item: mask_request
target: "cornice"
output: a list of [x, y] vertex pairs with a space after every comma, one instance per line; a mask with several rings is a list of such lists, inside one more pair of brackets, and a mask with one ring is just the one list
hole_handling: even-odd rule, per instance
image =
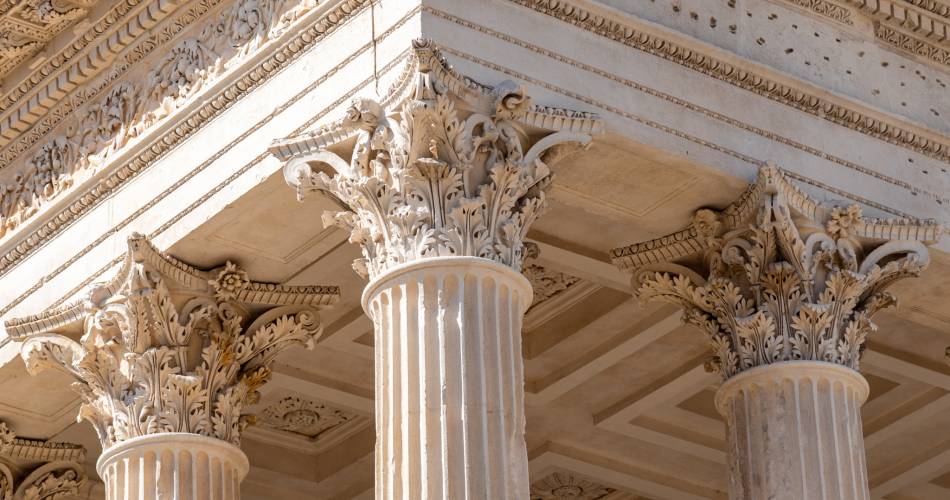
[[301, 18], [300, 22], [306, 27], [285, 32], [271, 43], [277, 45], [267, 56], [249, 66], [238, 66], [239, 73], [224, 76], [232, 83], [222, 86], [205, 85], [217, 90], [213, 95], [205, 96], [191, 109], [187, 116], [179, 118], [177, 126], [165, 131], [159, 136], [152, 136], [149, 144], [110, 174], [96, 181], [44, 223], [22, 237], [20, 241], [0, 258], [0, 277], [20, 261], [119, 188], [222, 112], [323, 39], [369, 4], [371, 0], [341, 0]]
[[97, 0], [69, 0], [53, 2], [33, 1], [7, 1], [0, 5], [0, 30], [4, 35], [0, 42], [0, 78], [5, 77], [18, 66], [39, 53], [60, 33], [88, 15], [90, 8], [94, 6]]
[[950, 162], [950, 140], [930, 130], [884, 116], [880, 113], [862, 109], [855, 103], [832, 97], [804, 82], [791, 82], [789, 78], [773, 75], [762, 67], [751, 71], [746, 64], [741, 67], [724, 56], [711, 54], [712, 50], [701, 51], [693, 45], [688, 46], [681, 41], [634, 24], [609, 8], [590, 5], [586, 1], [506, 0], [515, 4], [554, 18], [618, 43], [656, 56], [836, 124], [855, 131], [941, 161]]
[[[153, 208], [171, 193], [205, 170], [225, 154], [241, 143], [255, 130], [259, 129], [328, 81], [345, 67], [373, 48], [375, 43], [385, 40], [419, 13], [417, 8], [406, 14], [374, 40], [368, 42], [292, 97], [276, 106], [270, 114], [264, 117], [213, 155], [189, 171], [173, 185], [145, 202], [136, 210], [111, 227], [104, 228], [99, 236], [54, 269], [50, 271], [0, 309], [0, 317], [8, 313], [52, 279], [64, 272], [118, 232], [127, 227], [140, 216]], [[192, 203], [165, 217], [163, 223], [147, 235], [150, 239], [158, 238], [192, 211], [229, 186], [263, 161], [270, 153], [264, 152], [251, 159]], [[329, 112], [342, 106], [373, 82], [378, 74], [389, 74], [394, 68], [402, 66], [409, 54], [406, 50], [360, 82], [356, 83], [337, 99], [329, 103], [293, 131], [294, 135], [310, 130], [327, 116]], [[51, 309], [60, 308], [85, 288], [123, 261], [124, 257], [120, 255], [89, 273], [88, 277], [74, 287], [60, 294], [58, 299], [50, 305]], [[9, 337], [0, 340], [0, 346], [9, 341]], [[345, 21], [341, 18], [337, 18], [340, 23]]]
[[2, 117], [0, 129], [8, 132], [0, 135], [0, 146], [5, 144], [38, 121], [54, 104], [67, 96], [72, 90], [112, 65], [116, 55], [132, 44], [140, 41], [140, 37], [168, 15], [181, 4], [181, 0], [156, 0], [146, 3], [141, 0], [122, 0], [72, 42], [51, 57], [0, 99], [0, 110]]

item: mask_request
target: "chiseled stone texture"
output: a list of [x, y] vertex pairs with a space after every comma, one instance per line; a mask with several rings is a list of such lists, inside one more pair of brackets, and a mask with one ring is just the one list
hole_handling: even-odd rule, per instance
[[831, 363], [807, 361], [791, 361], [756, 367], [730, 379], [718, 390], [716, 404], [726, 423], [732, 500], [800, 500], [819, 499], [862, 500], [869, 499], [868, 483], [860, 409], [870, 391], [864, 377], [854, 370]]
[[520, 333], [523, 315], [532, 300], [529, 281], [506, 266], [484, 259], [472, 257], [442, 257], [423, 260], [393, 268], [369, 284], [364, 292], [364, 308], [374, 320], [377, 352], [376, 377], [376, 452], [376, 499], [524, 499], [529, 495], [524, 406], [524, 374]]

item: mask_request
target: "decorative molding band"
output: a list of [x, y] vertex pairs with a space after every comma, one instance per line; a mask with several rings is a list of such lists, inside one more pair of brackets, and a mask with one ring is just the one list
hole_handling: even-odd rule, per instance
[[624, 86], [666, 101], [732, 126], [751, 132], [767, 139], [775, 141], [887, 183], [907, 190], [914, 194], [924, 194], [938, 203], [950, 205], [950, 198], [927, 190], [894, 177], [888, 176], [863, 166], [767, 130], [749, 124], [715, 111], [601, 69], [514, 37], [430, 7], [424, 7], [426, 12], [469, 29], [521, 47], [554, 60], [611, 80]]
[[112, 173], [92, 186], [44, 224], [34, 230], [0, 258], [0, 277], [7, 272], [22, 259], [105, 199], [123, 185], [237, 101], [242, 97], [278, 72], [304, 52], [318, 43], [370, 3], [370, 0], [345, 0], [335, 8], [326, 12], [314, 23], [283, 44], [268, 57], [246, 70], [228, 86], [202, 100], [203, 104], [181, 120], [180, 125], [166, 132], [164, 136], [155, 138], [143, 151]]
[[0, 101], [0, 111], [5, 114], [0, 130], [9, 131], [0, 135], [0, 144], [4, 144], [37, 121], [55, 102], [65, 97], [68, 92], [112, 65], [117, 54], [123, 50], [181, 5], [180, 0], [154, 0], [153, 4], [142, 6], [142, 0], [124, 0], [115, 6], [74, 41], [48, 60], [3, 97]]
[[921, 8], [946, 19], [950, 19], [950, 4], [944, 3], [938, 0], [903, 0], [903, 2], [908, 3], [917, 7]]
[[[14, 230], [67, 190], [104, 165], [109, 157], [168, 118], [173, 113], [188, 106], [201, 91], [245, 61], [258, 49], [280, 38], [290, 25], [311, 11], [308, 3], [285, 10], [273, 2], [261, 4], [254, 0], [239, 0], [221, 13], [197, 35], [180, 40], [167, 51], [156, 50], [162, 40], [170, 40], [181, 32], [184, 27], [209, 14], [223, 0], [203, 0], [184, 12], [177, 22], [158, 31], [164, 36], [148, 40], [125, 55], [125, 63], [115, 64], [112, 72], [94, 85], [90, 85], [82, 95], [88, 97], [104, 94], [98, 100], [73, 113], [61, 112], [52, 114], [68, 120], [60, 134], [48, 141], [18, 168], [12, 182], [0, 193], [0, 238]], [[159, 59], [141, 67], [149, 70], [113, 85], [119, 76], [153, 50], [161, 54]], [[36, 127], [5, 152], [15, 156], [46, 135], [46, 129]]]
[[877, 39], [896, 48], [927, 59], [930, 61], [944, 66], [950, 68], [950, 48], [942, 47], [930, 42], [916, 37], [903, 32], [890, 26], [877, 22], [875, 25], [875, 35]]
[[950, 15], [948, 15], [948, 7], [929, 0], [842, 0], [846, 3], [855, 5], [872, 18], [895, 26], [899, 26], [931, 39], [944, 42], [950, 35]]
[[[286, 102], [276, 107], [274, 111], [227, 145], [216, 154], [191, 171], [181, 180], [146, 203], [135, 212], [101, 234], [99, 238], [82, 249], [61, 265], [40, 279], [32, 286], [0, 309], [0, 317], [6, 314], [43, 286], [47, 282], [64, 271], [167, 196], [171, 192], [193, 176], [202, 171], [224, 154], [242, 142], [248, 135], [268, 122], [332, 77], [340, 69], [350, 63], [361, 54], [373, 47], [374, 43], [370, 42]], [[149, 239], [157, 238], [187, 214], [232, 183], [266, 158], [270, 153], [264, 152], [249, 161], [230, 176], [223, 180], [200, 198], [174, 215], [170, 217], [158, 228], [147, 235]], [[375, 79], [375, 75], [371, 75], [354, 86], [346, 93], [317, 113], [309, 120], [294, 130], [295, 135], [309, 129], [318, 121], [322, 119], [332, 110], [337, 108], [352, 98], [361, 90], [367, 87]], [[124, 253], [106, 263], [73, 288], [62, 295], [50, 306], [50, 310], [63, 306], [67, 301], [125, 259]], [[387, 73], [408, 57], [408, 49], [378, 70], [380, 75]], [[391, 28], [377, 37], [377, 41], [385, 39], [396, 29], [418, 13], [417, 9], [407, 14]], [[10, 338], [0, 339], [0, 347]]]
[[[136, 28], [125, 27], [131, 31], [141, 30], [140, 23], [154, 28], [158, 35], [133, 38], [137, 45], [111, 44], [117, 53], [107, 57], [92, 58], [88, 55], [68, 68], [66, 73], [56, 72], [57, 77], [46, 85], [20, 97], [20, 108], [10, 111], [4, 119], [4, 129], [10, 132], [0, 137], [0, 170], [12, 166], [36, 144], [43, 140], [62, 122], [85, 111], [83, 107], [108, 94], [108, 90], [137, 63], [150, 54], [174, 41], [180, 33], [198, 21], [224, 0], [202, 0], [183, 10], [179, 16], [171, 19], [171, 10], [162, 16], [149, 17], [147, 21], [141, 19], [149, 13], [149, 8], [141, 12], [129, 23], [138, 23]], [[82, 65], [85, 71], [76, 70], [77, 65]], [[92, 51], [96, 55], [102, 51]]]
[[853, 26], [852, 11], [827, 0], [782, 0], [785, 2], [791, 4], [840, 23]]
[[659, 57], [794, 108], [855, 131], [944, 162], [950, 162], [950, 142], [926, 137], [919, 131], [914, 131], [899, 122], [882, 119], [848, 107], [811, 92], [790, 86], [765, 76], [751, 72], [726, 61], [684, 46], [678, 43], [584, 9], [568, 1], [540, 0], [507, 0], [510, 2], [565, 22], [605, 38]]

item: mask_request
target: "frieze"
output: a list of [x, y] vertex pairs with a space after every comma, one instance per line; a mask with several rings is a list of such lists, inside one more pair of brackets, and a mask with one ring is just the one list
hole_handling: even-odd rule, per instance
[[[340, 70], [373, 47], [373, 43], [369, 42], [289, 99], [278, 106], [267, 116], [233, 140], [223, 149], [187, 173], [172, 186], [158, 194], [114, 226], [105, 230], [95, 239], [0, 309], [0, 315], [5, 314], [43, 286], [45, 282], [61, 273], [163, 199], [171, 192], [204, 170], [221, 156], [242, 141], [256, 129], [274, 118], [334, 76]], [[123, 168], [99, 184], [96, 191], [80, 198], [70, 211], [61, 213], [53, 224], [49, 224], [36, 233], [41, 239], [17, 246], [12, 253], [22, 248], [28, 253], [15, 255], [10, 261], [11, 266], [15, 265], [46, 239], [54, 237], [57, 231], [70, 223], [110, 194], [141, 169]], [[268, 75], [262, 68], [256, 68], [250, 71], [261, 79], [240, 80], [222, 91], [204, 107], [196, 110], [184, 123], [193, 123], [197, 126], [234, 102], [224, 97], [240, 98], [243, 92], [249, 92]], [[266, 152], [250, 160], [228, 177], [217, 184], [196, 201], [166, 218], [163, 224], [150, 233], [149, 237], [156, 237], [164, 233], [185, 215], [219, 192], [266, 158]], [[305, 41], [299, 36], [290, 42], [294, 46], [262, 63], [276, 71], [281, 68], [280, 64], [293, 59], [294, 55], [308, 48], [307, 43], [317, 43], [340, 24], [326, 21], [310, 28]], [[346, 103], [376, 77], [370, 75], [294, 130], [297, 135], [311, 129], [326, 116], [329, 111]], [[51, 307], [58, 307], [123, 260], [120, 255], [93, 272], [77, 286], [65, 292]], [[133, 160], [132, 166], [140, 165], [142, 170], [158, 159], [165, 150], [152, 146]], [[377, 40], [386, 39], [419, 12], [415, 8], [378, 36]], [[169, 139], [158, 142], [163, 147], [172, 147], [192, 132], [180, 128], [172, 131]], [[406, 60], [408, 50], [379, 68], [380, 73], [386, 74]], [[336, 21], [342, 23], [347, 19], [339, 12]]]
[[[4, 186], [4, 203], [0, 203], [5, 212], [0, 213], [0, 235], [18, 226], [50, 199], [71, 185], [76, 168], [88, 170], [102, 164], [110, 154], [149, 127], [166, 116], [182, 102], [199, 91], [213, 76], [244, 59], [236, 57], [225, 63], [216, 60], [217, 67], [213, 71], [188, 64], [187, 59], [169, 62], [168, 57], [181, 57], [188, 54], [186, 46], [195, 44], [204, 37], [217, 53], [237, 54], [231, 33], [222, 24], [202, 32], [200, 37], [185, 40], [148, 75], [152, 80], [164, 78], [160, 70], [164, 67], [171, 91], [177, 96], [145, 95], [141, 88], [153, 88], [146, 82], [127, 82], [119, 85], [133, 86], [133, 91], [126, 94], [135, 99], [123, 107], [133, 110], [132, 120], [115, 129], [115, 135], [97, 130], [91, 133], [79, 123], [66, 130], [73, 130], [72, 136], [53, 139], [61, 144], [74, 145], [76, 137], [97, 137], [104, 146], [94, 155], [82, 156], [75, 147], [73, 157], [80, 158], [71, 165], [61, 161], [56, 164], [64, 169], [41, 177], [56, 179], [55, 183], [34, 181], [34, 175], [38, 170], [31, 162], [29, 175], [19, 175], [10, 186]], [[166, 138], [125, 166], [108, 182], [99, 184], [93, 189], [110, 191], [129, 178], [131, 173], [145, 168], [143, 163], [151, 161], [265, 79], [344, 21], [367, 2], [363, 0], [348, 0], [328, 13], [258, 66], [265, 69], [251, 69], [244, 77], [211, 100], [198, 115], [198, 120], [192, 119], [170, 133], [178, 139]], [[74, 207], [61, 213], [0, 260], [0, 273], [5, 271], [11, 259], [20, 257], [20, 250], [33, 247], [31, 240], [48, 237], [50, 227], [61, 228], [64, 221], [73, 219], [81, 213]], [[308, 1], [280, 11], [280, 17], [269, 21], [270, 37], [278, 37], [288, 30], [293, 23], [303, 18], [314, 4]], [[82, 197], [74, 203], [86, 209], [101, 198], [97, 195]], [[90, 113], [115, 111], [107, 96]], [[232, 21], [229, 26], [238, 26]]]
[[[17, 175], [0, 192], [0, 238], [38, 211], [40, 207], [71, 186], [75, 175], [79, 172], [97, 168], [116, 150], [171, 113], [229, 66], [248, 54], [244, 42], [258, 45], [279, 34], [288, 25], [282, 14], [301, 15], [301, 9], [278, 9], [276, 1], [241, 0], [233, 5], [222, 21], [205, 29], [196, 37], [183, 40], [171, 48], [148, 74], [144, 81], [128, 81], [117, 84], [97, 103], [90, 106], [82, 117], [67, 125], [66, 132], [45, 145], [29, 161], [25, 173]], [[242, 20], [255, 23], [253, 27], [244, 25]], [[249, 36], [247, 30], [256, 30], [257, 35]]]

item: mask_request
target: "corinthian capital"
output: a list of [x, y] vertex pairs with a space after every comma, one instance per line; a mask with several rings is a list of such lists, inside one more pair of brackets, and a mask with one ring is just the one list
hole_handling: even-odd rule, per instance
[[475, 256], [490, 259], [520, 270], [524, 254], [524, 236], [545, 205], [544, 191], [552, 180], [549, 165], [571, 149], [587, 144], [603, 125], [593, 114], [537, 106], [516, 83], [506, 81], [495, 87], [484, 86], [454, 72], [428, 40], [418, 40], [406, 69], [382, 100], [360, 99], [354, 102], [344, 118], [313, 133], [274, 142], [272, 153], [287, 162], [284, 171], [287, 182], [296, 188], [300, 198], [314, 191], [325, 193], [344, 210], [324, 215], [324, 225], [336, 224], [350, 232], [350, 241], [361, 244], [364, 257], [354, 264], [356, 271], [373, 277], [391, 266], [431, 256]]
[[322, 330], [317, 310], [338, 300], [337, 287], [288, 287], [250, 281], [245, 272], [230, 262], [212, 271], [201, 271], [159, 251], [140, 235], [130, 237], [125, 261], [113, 280], [93, 286], [83, 299], [62, 308], [6, 322], [7, 332], [16, 340], [22, 341], [21, 354], [31, 374], [51, 367], [72, 376], [83, 401], [79, 416], [93, 423], [104, 448], [137, 436], [169, 432], [185, 432], [213, 437], [235, 444], [250, 418], [241, 411], [257, 399], [257, 389], [268, 380], [273, 359], [281, 350], [293, 345], [311, 346]]
[[812, 360], [832, 362], [857, 370], [867, 335], [876, 329], [871, 316], [896, 304], [896, 298], [885, 289], [897, 280], [918, 275], [930, 261], [925, 244], [937, 241], [943, 229], [933, 221], [873, 219], [862, 217], [860, 206], [822, 207], [790, 183], [778, 168], [768, 165], [761, 168], [757, 181], [734, 203], [723, 211], [699, 210], [688, 228], [658, 239], [612, 250], [613, 262], [621, 269], [634, 273], [633, 284], [642, 300], [657, 300], [677, 304], [684, 310], [684, 320], [702, 330], [711, 342], [715, 355], [711, 365], [726, 378], [753, 367], [788, 360]]

